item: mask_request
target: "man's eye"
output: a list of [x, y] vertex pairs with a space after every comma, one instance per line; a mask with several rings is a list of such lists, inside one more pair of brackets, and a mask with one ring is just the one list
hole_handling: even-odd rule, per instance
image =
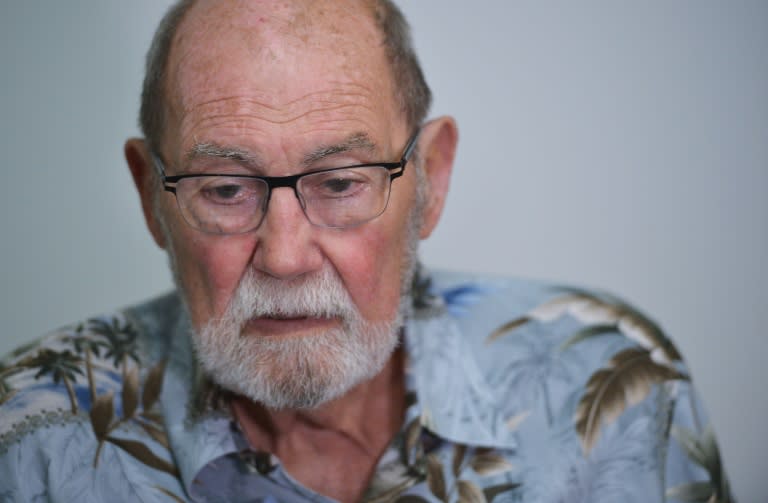
[[338, 172], [322, 173], [312, 176], [306, 178], [301, 188], [308, 197], [315, 198], [328, 198], [351, 197], [361, 193], [370, 187], [371, 183], [370, 178], [361, 173], [352, 172]]
[[237, 194], [241, 192], [241, 187], [237, 185], [225, 185], [212, 188], [211, 191], [212, 194], [219, 198], [225, 199], [229, 199], [234, 198]]
[[254, 190], [245, 184], [236, 182], [231, 180], [223, 180], [210, 183], [201, 188], [200, 193], [205, 200], [211, 203], [218, 204], [235, 204], [248, 199], [254, 196]]
[[333, 178], [335, 179], [330, 179], [323, 182], [322, 187], [323, 190], [332, 193], [342, 193], [350, 190], [354, 184], [353, 180], [346, 178]]

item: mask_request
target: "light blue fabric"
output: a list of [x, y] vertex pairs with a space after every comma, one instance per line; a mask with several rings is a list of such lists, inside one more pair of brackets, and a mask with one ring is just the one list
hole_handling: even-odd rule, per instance
[[[405, 328], [407, 388], [415, 399], [406, 412], [402, 429], [380, 461], [365, 498], [393, 501], [410, 494], [410, 501], [471, 501], [471, 495], [499, 502], [624, 502], [731, 501], [715, 441], [681, 359], [662, 332], [639, 312], [608, 295], [554, 287], [542, 283], [439, 272], [427, 276], [422, 270], [414, 285], [414, 310]], [[252, 502], [332, 501], [303, 487], [284, 470], [275, 455], [251, 452], [226, 407], [215, 407], [216, 390], [198, 372], [188, 336], [189, 325], [175, 293], [147, 303], [58, 330], [34, 345], [5, 358], [0, 376], [0, 502], [194, 501]]]

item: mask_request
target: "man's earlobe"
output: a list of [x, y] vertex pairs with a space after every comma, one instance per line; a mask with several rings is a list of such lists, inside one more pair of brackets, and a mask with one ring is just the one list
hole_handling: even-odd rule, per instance
[[143, 212], [147, 226], [157, 245], [164, 250], [166, 246], [164, 233], [155, 213], [155, 191], [159, 190], [157, 186], [157, 176], [154, 171], [152, 160], [145, 141], [138, 138], [132, 138], [125, 142], [124, 154], [139, 195]]
[[427, 184], [426, 198], [420, 234], [420, 239], [426, 239], [432, 233], [440, 218], [449, 188], [450, 180], [458, 139], [458, 130], [455, 120], [447, 115], [429, 121], [423, 128], [421, 136], [421, 158]]

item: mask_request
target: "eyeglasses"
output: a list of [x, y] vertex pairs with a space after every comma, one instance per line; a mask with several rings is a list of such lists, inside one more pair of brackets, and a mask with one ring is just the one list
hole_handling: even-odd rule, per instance
[[270, 177], [236, 174], [186, 174], [166, 177], [164, 165], [158, 155], [151, 155], [162, 179], [164, 190], [175, 195], [179, 209], [185, 221], [194, 228], [207, 233], [228, 235], [245, 233], [258, 229], [265, 216], [273, 189], [283, 187], [292, 188], [307, 219], [315, 226], [342, 229], [358, 226], [381, 215], [386, 210], [391, 190], [391, 182], [402, 175], [417, 143], [419, 130], [409, 138], [399, 162], [369, 163], [314, 171], [290, 176]]

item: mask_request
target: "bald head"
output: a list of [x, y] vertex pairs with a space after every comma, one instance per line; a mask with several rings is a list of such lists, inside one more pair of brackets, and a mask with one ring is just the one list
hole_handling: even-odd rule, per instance
[[[370, 82], [386, 88], [394, 103], [394, 109], [412, 130], [423, 121], [428, 111], [431, 95], [412, 47], [408, 25], [399, 10], [388, 0], [307, 1], [232, 1], [182, 0], [170, 9], [159, 26], [147, 57], [147, 66], [142, 95], [140, 124], [151, 150], [159, 151], [169, 119], [169, 108], [185, 107], [178, 88], [180, 82], [189, 78], [204, 79], [218, 72], [227, 72], [236, 84], [239, 79], [245, 85], [247, 76], [238, 73], [239, 62], [245, 59], [262, 62], [276, 71], [275, 84], [281, 86], [287, 81], [278, 82], [280, 76], [301, 87], [303, 79], [311, 76], [311, 69], [296, 67], [296, 58], [288, 58], [288, 53], [313, 52], [319, 59], [328, 47], [347, 64], [346, 71], [353, 71], [352, 66], [380, 58], [385, 63], [376, 75], [368, 76]], [[215, 41], [220, 51], [207, 51]], [[201, 82], [199, 88], [204, 89], [206, 82]], [[270, 104], [279, 108], [279, 102]]]

